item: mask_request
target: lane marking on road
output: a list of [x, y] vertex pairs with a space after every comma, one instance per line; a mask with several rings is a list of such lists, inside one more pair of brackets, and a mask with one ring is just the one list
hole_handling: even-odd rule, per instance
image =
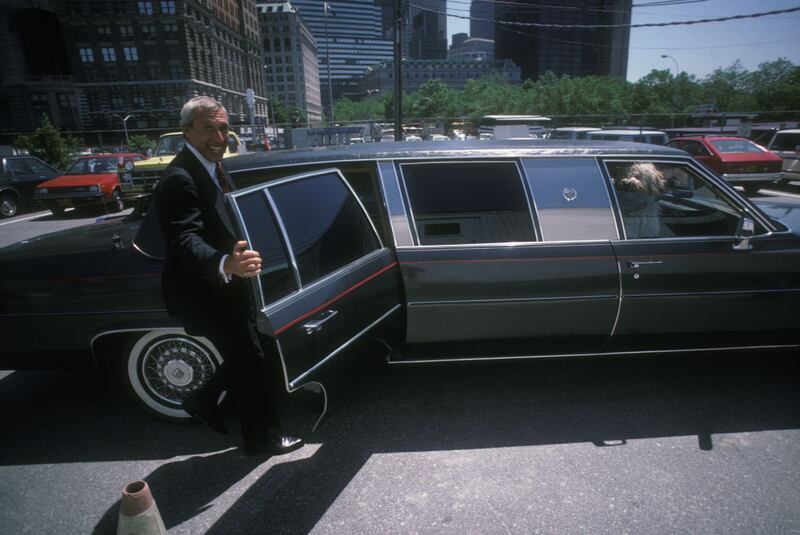
[[50, 212], [41, 212], [36, 214], [35, 214], [22, 218], [15, 219], [7, 221], [0, 223], [0, 226], [8, 225], [13, 223], [22, 222], [40, 217], [48, 214]]
[[773, 190], [769, 190], [763, 189], [765, 190], [760, 190], [760, 192], [777, 195], [787, 196], [796, 198], [800, 198], [800, 195], [788, 193], [780, 191]]

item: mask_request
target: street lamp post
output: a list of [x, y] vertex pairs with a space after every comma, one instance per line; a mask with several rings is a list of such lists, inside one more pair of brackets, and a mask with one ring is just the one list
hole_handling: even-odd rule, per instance
[[665, 59], [669, 58], [670, 59], [674, 62], [675, 66], [675, 77], [677, 78], [678, 75], [680, 71], [677, 60], [673, 57], [669, 55], [663, 54], [662, 53], [661, 58]]
[[[677, 60], [672, 56], [666, 54], [662, 54], [661, 58], [665, 59], [669, 58], [674, 62], [675, 66], [675, 80], [677, 81], [678, 76], [680, 71]], [[678, 106], [677, 83], [673, 88], [673, 109], [677, 110]], [[671, 126], [674, 127], [674, 115], [671, 115]]]
[[330, 50], [330, 39], [328, 29], [328, 24], [327, 20], [329, 7], [328, 2], [323, 2], [324, 12], [324, 23], [326, 43], [326, 55], [328, 86], [329, 114], [330, 126], [333, 126], [334, 119], [333, 114], [332, 82], [331, 75]]
[[129, 139], [127, 127], [126, 123], [128, 119], [136, 116], [132, 114], [127, 114], [124, 118], [117, 114], [112, 114], [113, 117], [120, 119], [123, 123], [126, 147], [129, 147]]

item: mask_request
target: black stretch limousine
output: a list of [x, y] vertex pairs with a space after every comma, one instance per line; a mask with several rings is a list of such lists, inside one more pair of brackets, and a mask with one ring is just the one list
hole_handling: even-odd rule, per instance
[[[263, 274], [252, 282], [259, 330], [281, 362], [287, 391], [321, 382], [342, 361], [352, 362], [367, 340], [380, 339], [391, 363], [753, 348], [794, 347], [800, 343], [800, 220], [795, 206], [758, 207], [682, 152], [664, 147], [632, 143], [541, 141], [516, 142], [386, 143], [242, 156], [225, 162], [239, 189], [226, 199], [243, 237], [263, 255]], [[134, 214], [20, 243], [0, 250], [0, 324], [3, 364], [18, 367], [69, 358], [69, 351], [85, 352], [99, 365], [118, 363], [131, 390], [149, 411], [168, 418], [185, 418], [178, 403], [207, 378], [221, 358], [206, 340], [189, 337], [165, 313], [160, 292], [160, 263], [130, 246], [142, 216]], [[656, 178], [657, 187], [632, 189], [632, 176], [644, 169]]]

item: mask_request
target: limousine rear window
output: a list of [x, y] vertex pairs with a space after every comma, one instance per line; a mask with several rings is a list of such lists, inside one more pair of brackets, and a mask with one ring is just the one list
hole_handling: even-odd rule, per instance
[[471, 244], [536, 241], [536, 237], [525, 190], [516, 164], [512, 162], [443, 162], [439, 163], [410, 163], [400, 165], [409, 199], [412, 216], [420, 245], [438, 245]]
[[545, 159], [527, 158], [522, 160], [523, 168], [534, 199], [544, 241], [564, 241], [614, 239], [619, 237], [611, 206], [610, 197], [599, 167], [595, 159]]

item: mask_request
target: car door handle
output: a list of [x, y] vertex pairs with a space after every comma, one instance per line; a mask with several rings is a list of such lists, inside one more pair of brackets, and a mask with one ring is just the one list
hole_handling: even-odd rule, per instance
[[303, 324], [303, 328], [305, 328], [307, 334], [310, 335], [320, 331], [325, 323], [332, 318], [338, 313], [336, 310], [327, 310], [321, 314], [321, 316], [317, 319]]
[[653, 261], [629, 261], [625, 264], [630, 268], [637, 269], [641, 266], [648, 265], [659, 265], [664, 263], [660, 260]]

